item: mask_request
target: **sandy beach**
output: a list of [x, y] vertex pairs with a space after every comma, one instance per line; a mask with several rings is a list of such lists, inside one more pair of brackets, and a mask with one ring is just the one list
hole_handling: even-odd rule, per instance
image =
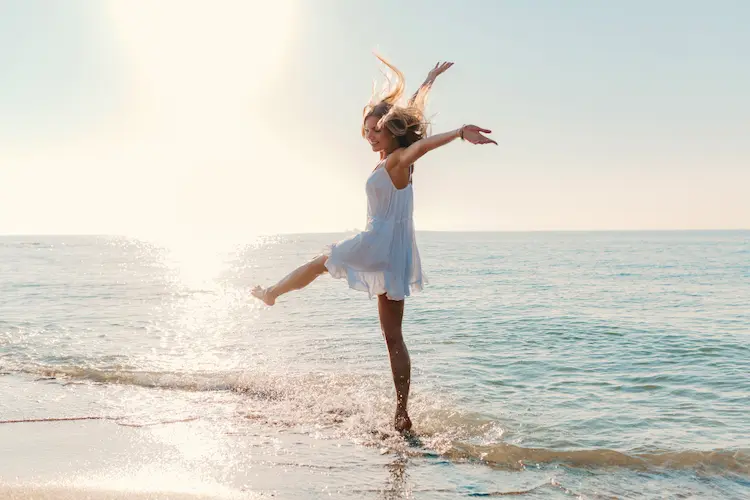
[[[385, 446], [382, 450], [345, 440], [319, 439], [313, 434], [237, 414], [230, 424], [218, 422], [210, 415], [181, 422], [161, 423], [155, 418], [140, 421], [138, 416], [121, 419], [108, 417], [100, 396], [106, 387], [87, 384], [70, 384], [62, 380], [41, 380], [26, 376], [6, 375], [1, 378], [10, 396], [2, 402], [1, 413], [3, 421], [32, 419], [37, 421], [0, 424], [0, 498], [25, 499], [119, 499], [278, 498], [323, 497], [406, 498], [414, 491], [453, 490], [450, 479], [434, 482], [427, 475], [420, 481], [418, 473], [410, 479], [409, 465]], [[50, 418], [63, 418], [72, 420], [42, 421]]]
[[165, 500], [200, 500], [214, 498], [209, 496], [183, 494], [174, 492], [149, 492], [117, 491], [98, 490], [83, 488], [68, 488], [52, 486], [47, 487], [30, 485], [26, 486], [0, 486], [0, 497], [9, 500], [26, 500], [30, 499], [41, 500]]

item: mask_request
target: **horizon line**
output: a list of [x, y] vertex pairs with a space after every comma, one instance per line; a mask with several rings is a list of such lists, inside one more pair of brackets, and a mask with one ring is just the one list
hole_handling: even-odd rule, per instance
[[[694, 229], [672, 229], [668, 228], [656, 229], [519, 229], [515, 230], [505, 229], [489, 229], [485, 230], [463, 229], [435, 230], [416, 230], [417, 233], [600, 233], [673, 232], [750, 232], [750, 227], [746, 228], [716, 228]], [[148, 235], [138, 235], [115, 233], [66, 233], [0, 233], [0, 237], [16, 237], [20, 236], [33, 237], [57, 237], [61, 236], [82, 237], [114, 237], [137, 238], [146, 238]], [[356, 228], [343, 230], [331, 231], [278, 232], [274, 233], [259, 233], [251, 236], [312, 235], [356, 233], [363, 231]]]

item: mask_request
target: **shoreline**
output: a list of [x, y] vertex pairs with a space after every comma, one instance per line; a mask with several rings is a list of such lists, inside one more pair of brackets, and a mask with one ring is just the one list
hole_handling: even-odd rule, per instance
[[[170, 491], [146, 491], [124, 490], [112, 490], [89, 488], [79, 488], [71, 486], [32, 484], [17, 484], [7, 485], [0, 483], [0, 498], [8, 500], [25, 500], [29, 499], [40, 500], [163, 500], [200, 500], [218, 498], [214, 495], [194, 494]], [[255, 498], [263, 498], [262, 494]]]

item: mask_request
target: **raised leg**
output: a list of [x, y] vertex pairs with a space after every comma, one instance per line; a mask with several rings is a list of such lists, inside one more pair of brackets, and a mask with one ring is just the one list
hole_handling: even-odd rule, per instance
[[409, 354], [404, 342], [402, 334], [402, 324], [404, 308], [404, 301], [389, 300], [385, 295], [379, 295], [378, 304], [381, 326], [387, 345], [397, 398], [396, 411], [394, 421], [394, 425], [397, 431], [402, 432], [410, 430], [412, 426], [407, 409], [410, 386], [410, 377], [411, 367]]
[[252, 295], [262, 300], [269, 306], [273, 305], [279, 296], [293, 290], [301, 289], [307, 286], [319, 276], [323, 274], [327, 271], [325, 264], [327, 260], [327, 256], [321, 255], [294, 270], [276, 284], [267, 288], [257, 286], [251, 291]]

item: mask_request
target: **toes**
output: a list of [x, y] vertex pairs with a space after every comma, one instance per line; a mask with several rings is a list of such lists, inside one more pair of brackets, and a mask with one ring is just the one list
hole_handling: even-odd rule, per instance
[[251, 295], [261, 300], [268, 305], [271, 306], [275, 304], [275, 297], [270, 294], [270, 288], [264, 288], [260, 286], [257, 286], [251, 290]]

